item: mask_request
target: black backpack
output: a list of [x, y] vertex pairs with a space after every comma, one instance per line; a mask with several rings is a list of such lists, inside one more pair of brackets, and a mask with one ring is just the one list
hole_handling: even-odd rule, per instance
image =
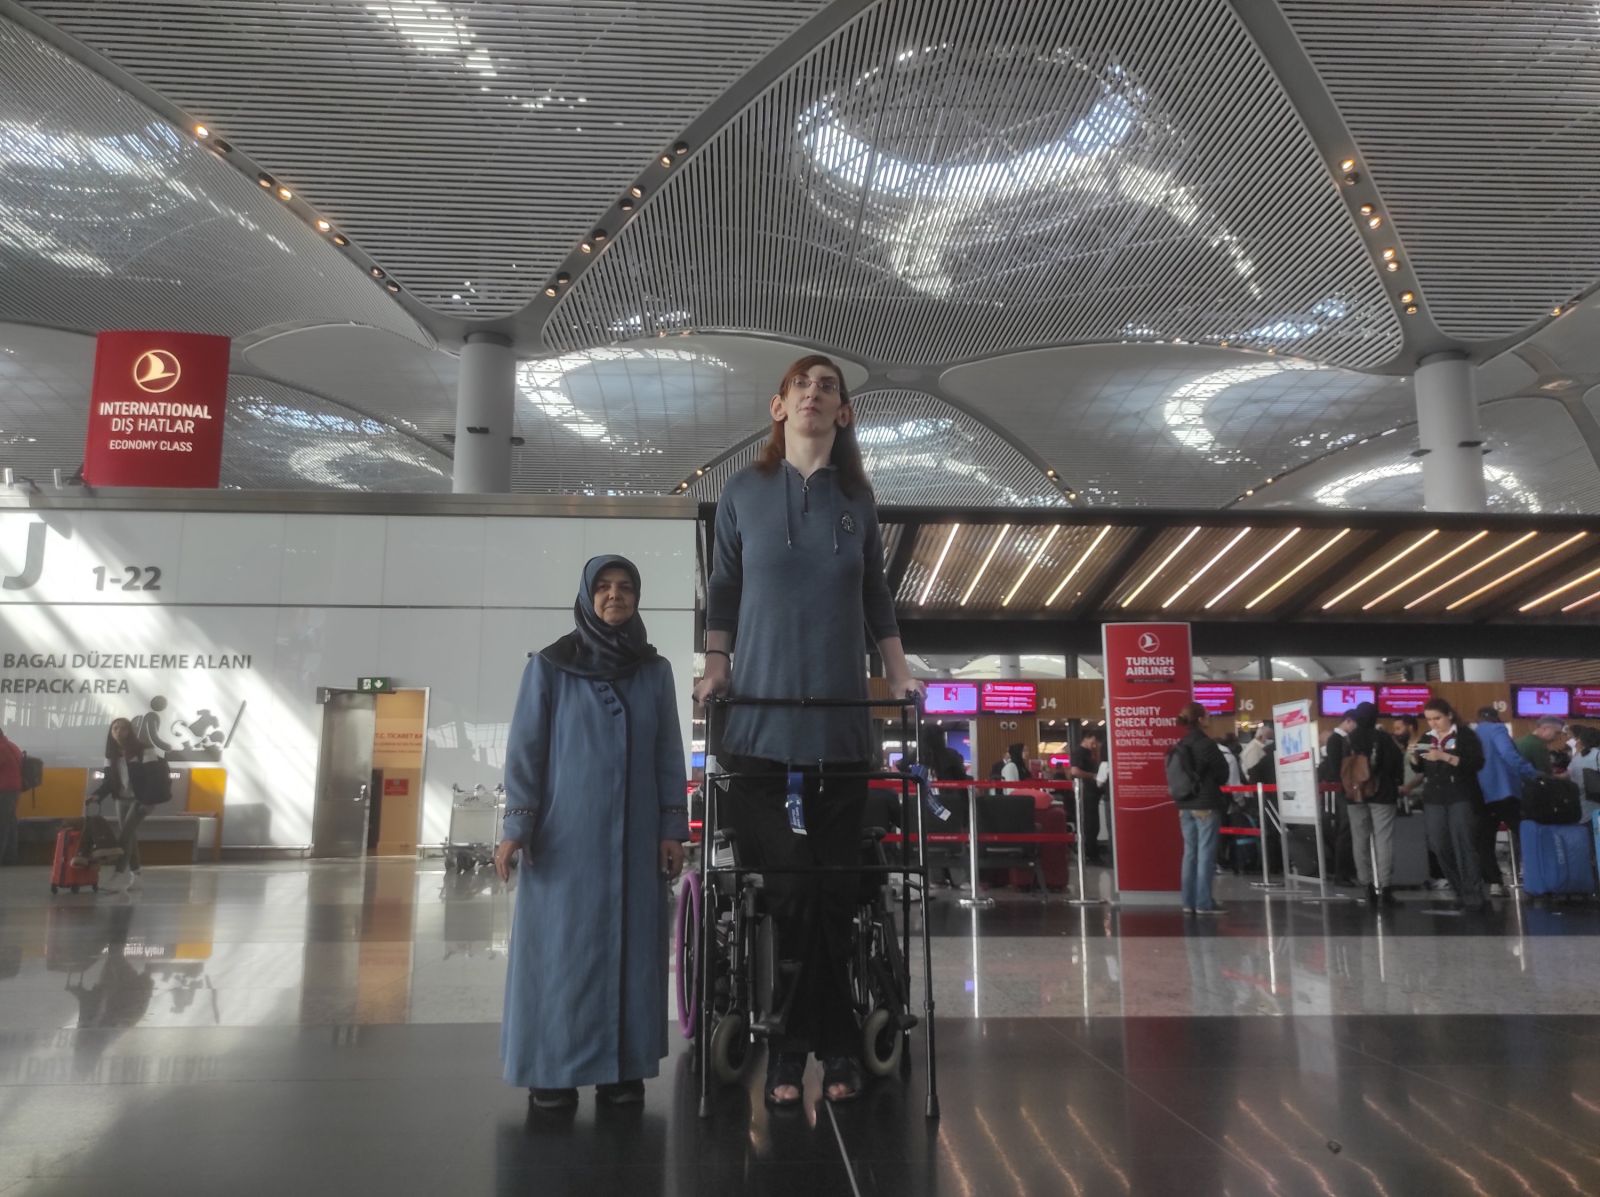
[[171, 776], [166, 761], [162, 759], [128, 762], [129, 781], [136, 800], [141, 804], [153, 806], [163, 804], [171, 800], [172, 796]]
[[1186, 742], [1181, 739], [1171, 746], [1166, 753], [1165, 764], [1169, 794], [1175, 803], [1197, 798], [1199, 791], [1199, 779], [1198, 772], [1194, 765], [1192, 753], [1187, 749]]
[[44, 781], [44, 766], [42, 760], [23, 753], [20, 763], [21, 791], [35, 791]]
[[1528, 780], [1524, 786], [1521, 808], [1522, 816], [1535, 823], [1550, 825], [1567, 825], [1579, 823], [1582, 819], [1582, 810], [1578, 786], [1569, 779], [1541, 775]]

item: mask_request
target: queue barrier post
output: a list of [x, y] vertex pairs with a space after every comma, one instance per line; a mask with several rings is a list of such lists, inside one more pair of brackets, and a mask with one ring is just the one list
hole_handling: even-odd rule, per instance
[[[1267, 809], [1265, 799], [1265, 783], [1257, 782], [1256, 789], [1258, 804], [1258, 818], [1261, 835], [1260, 844], [1262, 871], [1262, 881], [1252, 883], [1252, 887], [1267, 890], [1287, 888], [1284, 882], [1274, 882], [1271, 878], [1269, 864], [1269, 851]], [[1284, 827], [1280, 822], [1279, 829], [1280, 855], [1287, 869], [1288, 847]]]
[[968, 834], [969, 856], [969, 877], [970, 895], [958, 898], [958, 905], [966, 909], [987, 909], [995, 906], [995, 899], [979, 892], [979, 830], [977, 812], [977, 786], [967, 786], [969, 818]]
[[1519, 828], [1505, 821], [1503, 825], [1507, 832], [1507, 837], [1511, 875], [1506, 884], [1506, 889], [1514, 891], [1523, 889], [1522, 883], [1520, 865], [1518, 857], [1518, 846]]
[[1097, 897], [1091, 898], [1087, 892], [1085, 877], [1084, 810], [1084, 782], [1082, 778], [1073, 778], [1073, 787], [1075, 810], [1074, 839], [1076, 848], [1078, 888], [1078, 897], [1068, 898], [1068, 904], [1074, 906], [1098, 906], [1107, 904], [1104, 899]]

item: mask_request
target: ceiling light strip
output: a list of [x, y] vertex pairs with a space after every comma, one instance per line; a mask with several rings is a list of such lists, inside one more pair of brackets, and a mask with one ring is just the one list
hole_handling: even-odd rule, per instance
[[1498, 578], [1475, 591], [1447, 605], [1446, 610], [1451, 611], [1494, 589], [1550, 557], [1560, 552], [1588, 536], [1588, 532], [1578, 532], [1564, 541], [1502, 575]]
[[1244, 606], [1246, 610], [1252, 609], [1350, 534], [1351, 529], [1343, 529], [1334, 537], [1319, 548], [1298, 565]]
[[1324, 604], [1322, 610], [1328, 610], [1418, 549], [1440, 534], [1437, 529], [1424, 534], [1421, 538]]
[[1588, 604], [1600, 598], [1600, 591], [1597, 591], [1585, 597], [1575, 601], [1561, 608], [1562, 613], [1568, 613]]
[[1527, 612], [1543, 603], [1579, 586], [1600, 575], [1600, 567], [1590, 571], [1535, 599], [1519, 607], [1519, 612]]
[[1109, 525], [1102, 528], [1086, 551], [1075, 563], [1055, 589], [1048, 597], [1045, 604], [1047, 608], [1052, 606], [1063, 590], [1088, 561], [1112, 529]]
[[952, 525], [951, 529], [920, 597], [918, 601], [919, 606], [925, 606], [940, 573], [952, 544], [961, 526], [958, 522]]
[[1236, 577], [1221, 591], [1205, 604], [1205, 609], [1209, 610], [1212, 607], [1250, 576], [1288, 543], [1300, 532], [1300, 528], [1293, 528], [1250, 566]]
[[1237, 534], [1187, 581], [1162, 605], [1163, 611], [1169, 607], [1212, 568], [1246, 536], [1254, 529], [1243, 528]]
[[1538, 535], [1537, 531], [1530, 531], [1457, 575], [1434, 589], [1406, 604], [1404, 609], [1409, 610], [1450, 587], [1507, 554], [1534, 537]]
[[1007, 524], [1002, 527], [979, 568], [968, 587], [960, 602], [960, 606], [965, 606], [990, 565], [995, 555], [1010, 529], [1011, 525]]
[[1396, 585], [1363, 605], [1362, 610], [1368, 610], [1417, 581], [1482, 539], [1489, 534], [1487, 530], [1483, 530]]
[[1156, 568], [1137, 588], [1122, 601], [1121, 608], [1127, 609], [1137, 598], [1180, 552], [1197, 536], [1201, 529], [1197, 525], [1173, 548]]
[[1049, 533], [1033, 556], [1024, 570], [1002, 601], [1002, 606], [1009, 606], [1010, 602], [1022, 585], [1030, 575], [1047, 549], [1061, 529], [1059, 525], [1052, 527]]

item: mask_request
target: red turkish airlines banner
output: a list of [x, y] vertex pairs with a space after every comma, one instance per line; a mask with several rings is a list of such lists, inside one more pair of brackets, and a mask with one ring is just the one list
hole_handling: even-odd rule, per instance
[[1177, 892], [1181, 887], [1182, 839], [1176, 807], [1166, 786], [1165, 753], [1181, 735], [1175, 719], [1181, 707], [1192, 701], [1192, 656], [1189, 624], [1181, 623], [1104, 624], [1103, 629], [1104, 668], [1113, 811], [1115, 883], [1119, 892]]
[[205, 334], [165, 332], [110, 331], [99, 333], [87, 432], [83, 477], [89, 485], [172, 488], [215, 488], [219, 485], [229, 369], [230, 338]]

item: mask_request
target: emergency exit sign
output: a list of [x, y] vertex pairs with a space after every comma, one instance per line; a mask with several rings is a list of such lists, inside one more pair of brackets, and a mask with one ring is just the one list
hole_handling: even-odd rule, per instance
[[363, 677], [358, 679], [357, 689], [361, 692], [375, 693], [393, 691], [392, 679], [388, 677]]

